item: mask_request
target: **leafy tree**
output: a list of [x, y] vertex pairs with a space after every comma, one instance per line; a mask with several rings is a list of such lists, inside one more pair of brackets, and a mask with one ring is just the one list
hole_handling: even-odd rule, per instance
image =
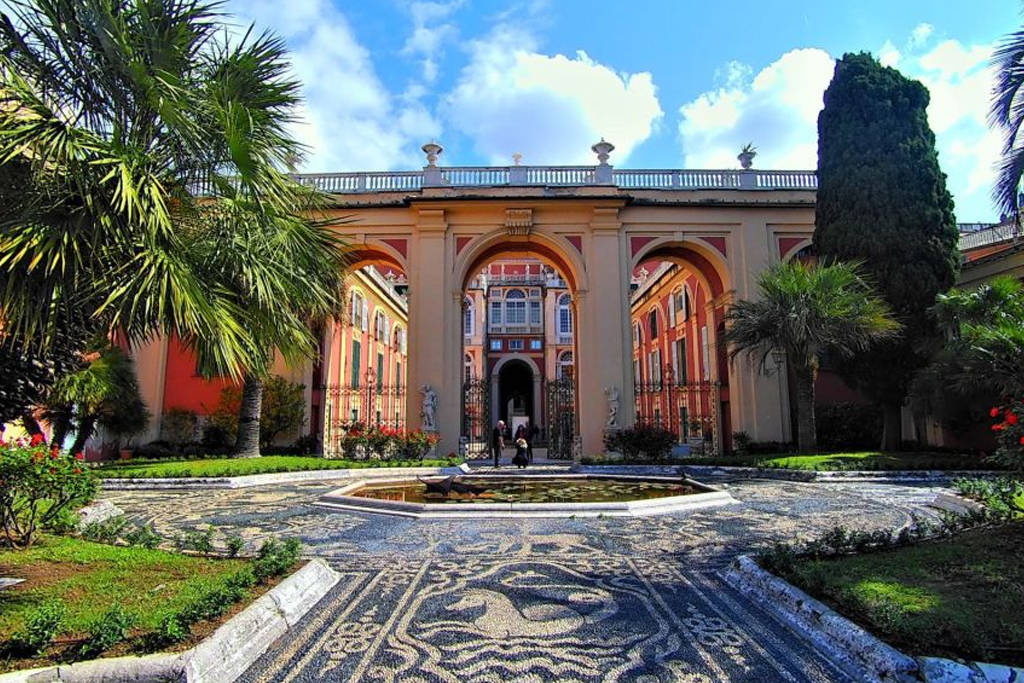
[[68, 432], [73, 428], [77, 432], [70, 452], [78, 453], [83, 450], [87, 441], [93, 434], [97, 425], [101, 425], [116, 434], [130, 436], [143, 430], [149, 419], [149, 412], [141, 396], [138, 381], [132, 361], [118, 347], [108, 346], [86, 355], [87, 365], [82, 369], [59, 378], [46, 405], [46, 413], [53, 425], [52, 442], [58, 446], [62, 445]]
[[795, 375], [797, 395], [798, 448], [804, 452], [816, 449], [815, 392], [814, 382], [821, 355], [826, 352], [832, 357], [851, 357], [896, 334], [899, 326], [893, 319], [889, 308], [860, 275], [856, 266], [841, 262], [825, 265], [794, 260], [771, 267], [759, 276], [758, 287], [761, 299], [737, 301], [726, 314], [725, 342], [733, 359], [741, 353], [750, 355], [764, 372], [772, 352], [783, 352]]
[[[267, 447], [281, 434], [292, 432], [303, 425], [305, 418], [304, 384], [293, 383], [278, 375], [271, 375], [263, 384], [260, 419], [258, 424], [260, 430], [259, 442], [262, 447]], [[243, 389], [236, 387], [225, 387], [221, 392], [219, 402], [215, 410], [210, 414], [206, 432], [211, 434], [210, 441], [227, 439], [234, 441], [237, 437]]]
[[952, 200], [938, 162], [933, 135], [925, 113], [930, 98], [926, 87], [879, 63], [868, 54], [847, 54], [837, 62], [834, 77], [824, 96], [824, 107], [818, 118], [819, 148], [815, 251], [824, 258], [860, 262], [903, 327], [903, 334], [839, 364], [837, 369], [850, 384], [860, 387], [883, 404], [885, 415], [884, 448], [897, 449], [902, 441], [900, 411], [914, 374], [928, 361], [921, 344], [936, 332], [927, 312], [938, 294], [954, 285], [959, 267], [958, 238]]

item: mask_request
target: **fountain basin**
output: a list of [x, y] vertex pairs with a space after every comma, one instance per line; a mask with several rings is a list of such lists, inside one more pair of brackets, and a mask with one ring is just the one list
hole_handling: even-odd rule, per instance
[[738, 503], [727, 492], [692, 480], [673, 477], [587, 474], [511, 475], [467, 475], [459, 478], [463, 482], [485, 487], [487, 492], [479, 496], [433, 497], [426, 493], [426, 486], [414, 478], [400, 477], [354, 482], [322, 496], [317, 503], [320, 507], [420, 518], [555, 517], [646, 516]]

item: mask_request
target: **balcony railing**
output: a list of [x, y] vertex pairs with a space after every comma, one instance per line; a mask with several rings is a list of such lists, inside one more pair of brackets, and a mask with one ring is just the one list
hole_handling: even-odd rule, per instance
[[1018, 226], [1012, 221], [975, 230], [961, 231], [959, 237], [959, 248], [964, 251], [1020, 239], [1023, 236]]
[[322, 173], [297, 174], [293, 176], [300, 182], [330, 194], [350, 194], [388, 192], [417, 192], [425, 188], [543, 187], [613, 187], [636, 190], [798, 190], [813, 191], [817, 189], [817, 177], [815, 171], [797, 170], [754, 170], [614, 169], [609, 166], [509, 166], [505, 167], [429, 167], [420, 171]]

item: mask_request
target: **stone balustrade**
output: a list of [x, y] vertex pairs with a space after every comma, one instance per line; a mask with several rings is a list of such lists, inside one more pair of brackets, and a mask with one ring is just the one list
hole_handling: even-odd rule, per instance
[[702, 170], [680, 169], [614, 169], [609, 166], [507, 166], [503, 167], [430, 167], [421, 171], [319, 173], [296, 174], [295, 179], [329, 194], [348, 194], [390, 192], [413, 192], [428, 188], [516, 187], [572, 187], [611, 186], [625, 189], [682, 190], [798, 190], [814, 191], [818, 188], [815, 171], [785, 170]]

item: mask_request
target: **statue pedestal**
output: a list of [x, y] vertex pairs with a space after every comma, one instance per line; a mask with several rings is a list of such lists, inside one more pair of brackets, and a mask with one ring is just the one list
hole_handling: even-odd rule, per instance
[[[621, 430], [621, 426], [616, 425], [612, 426], [606, 426], [603, 431], [604, 438], [602, 443], [607, 443], [608, 437], [613, 436]], [[608, 450], [606, 445], [606, 449], [603, 453], [604, 457], [612, 459], [619, 459], [623, 457], [622, 453]]]

